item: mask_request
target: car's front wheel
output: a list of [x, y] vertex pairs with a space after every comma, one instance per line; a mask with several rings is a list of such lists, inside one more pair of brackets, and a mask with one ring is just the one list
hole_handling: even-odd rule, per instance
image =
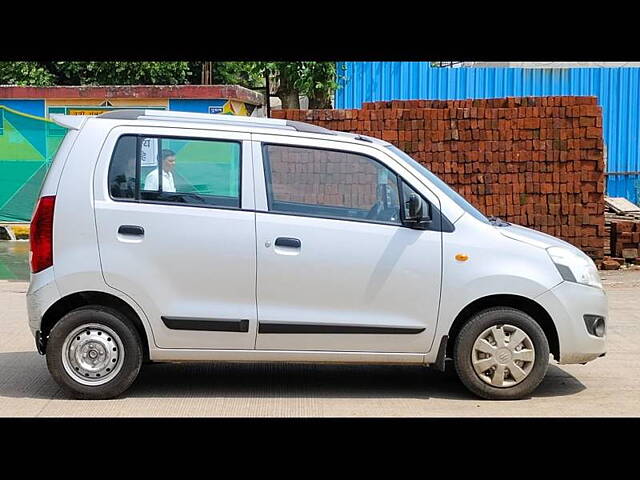
[[115, 397], [125, 391], [133, 382], [137, 376], [143, 360], [141, 343], [138, 333], [126, 317], [113, 309], [100, 306], [86, 306], [71, 311], [56, 323], [50, 333], [46, 349], [47, 366], [52, 376], [70, 396], [83, 399], [106, 399]]
[[454, 362], [459, 378], [468, 389], [479, 396], [488, 399], [519, 399], [532, 393], [542, 381], [547, 371], [549, 360], [549, 347], [547, 339], [540, 325], [529, 315], [519, 310], [508, 307], [495, 307], [477, 313], [463, 326], [456, 339], [454, 346]]

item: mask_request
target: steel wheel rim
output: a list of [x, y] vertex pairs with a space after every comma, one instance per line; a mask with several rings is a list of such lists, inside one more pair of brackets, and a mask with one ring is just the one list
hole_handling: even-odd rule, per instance
[[471, 359], [474, 370], [477, 375], [483, 382], [498, 388], [507, 388], [515, 386], [525, 380], [532, 371], [535, 360], [535, 349], [531, 338], [521, 329], [515, 326], [507, 324], [490, 326], [479, 335], [473, 345]]
[[105, 384], [114, 378], [122, 368], [124, 359], [124, 349], [120, 337], [110, 328], [100, 324], [92, 323], [80, 326], [71, 332], [65, 339], [62, 349], [62, 360], [65, 370], [74, 380], [83, 385], [94, 386]]

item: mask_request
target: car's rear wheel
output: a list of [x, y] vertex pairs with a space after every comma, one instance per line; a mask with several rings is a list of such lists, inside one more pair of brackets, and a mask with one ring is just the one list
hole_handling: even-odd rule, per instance
[[456, 370], [460, 379], [467, 388], [478, 396], [488, 399], [518, 399], [533, 393], [545, 376], [549, 361], [549, 345], [543, 330], [534, 319], [522, 311], [508, 307], [497, 307], [485, 310], [473, 316], [462, 328], [454, 345], [454, 361]]
[[100, 306], [86, 306], [71, 311], [56, 323], [50, 333], [46, 349], [47, 365], [52, 376], [71, 397], [86, 399], [103, 399], [112, 398], [124, 392], [133, 382], [137, 376], [142, 362], [142, 350], [140, 338], [136, 330], [125, 316], [113, 309]]

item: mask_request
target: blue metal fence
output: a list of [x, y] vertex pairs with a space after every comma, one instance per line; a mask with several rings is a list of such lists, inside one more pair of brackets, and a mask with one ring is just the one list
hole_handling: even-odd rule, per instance
[[[425, 99], [452, 100], [456, 99], [495, 98], [511, 96], [549, 96], [553, 95], [596, 96], [603, 109], [603, 127], [604, 139], [607, 150], [607, 172], [640, 172], [639, 140], [640, 136], [640, 68], [576, 68], [554, 69], [494, 68], [432, 68], [428, 62], [338, 62], [338, 69], [347, 77], [336, 92], [335, 108], [360, 108], [363, 102], [386, 100]], [[607, 192], [609, 196], [623, 196], [638, 204], [638, 174], [630, 175], [608, 175]]]

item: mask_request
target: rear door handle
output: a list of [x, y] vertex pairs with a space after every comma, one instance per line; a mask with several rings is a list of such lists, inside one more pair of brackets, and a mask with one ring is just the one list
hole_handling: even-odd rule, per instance
[[301, 248], [301, 242], [300, 240], [296, 238], [282, 237], [278, 237], [275, 241], [275, 246], [284, 247], [297, 248]]
[[144, 228], [140, 226], [132, 225], [121, 225], [118, 230], [119, 235], [120, 234], [126, 235], [143, 236], [144, 234]]

